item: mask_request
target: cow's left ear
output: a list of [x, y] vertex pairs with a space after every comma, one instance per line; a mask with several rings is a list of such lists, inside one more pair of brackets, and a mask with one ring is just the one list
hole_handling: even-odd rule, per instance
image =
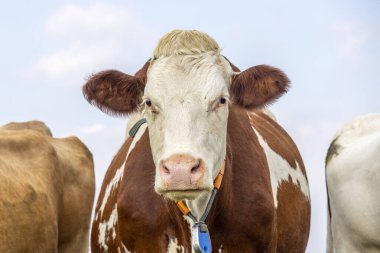
[[233, 77], [230, 92], [234, 103], [246, 109], [252, 109], [264, 106], [273, 102], [288, 90], [290, 82], [287, 76], [279, 69], [266, 65], [259, 65], [250, 68]]

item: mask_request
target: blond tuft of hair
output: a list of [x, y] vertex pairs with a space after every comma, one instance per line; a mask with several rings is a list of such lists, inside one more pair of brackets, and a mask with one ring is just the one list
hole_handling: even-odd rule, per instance
[[206, 33], [195, 30], [173, 30], [162, 37], [159, 41], [153, 53], [153, 59], [161, 57], [165, 57], [173, 55], [182, 55], [199, 54], [212, 51], [210, 52], [220, 53], [220, 48], [216, 41]]

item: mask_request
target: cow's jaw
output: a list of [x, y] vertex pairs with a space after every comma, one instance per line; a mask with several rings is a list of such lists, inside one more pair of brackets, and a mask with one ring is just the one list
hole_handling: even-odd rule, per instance
[[145, 106], [144, 113], [148, 123], [151, 148], [154, 161], [156, 166], [155, 191], [163, 196], [177, 201], [185, 199], [193, 200], [211, 191], [213, 187], [213, 180], [216, 176], [225, 156], [228, 112], [228, 103], [221, 103], [221, 98], [228, 100], [229, 95], [228, 91], [232, 70], [227, 61], [220, 55], [216, 53], [204, 53], [204, 54], [163, 57], [155, 60], [149, 70], [143, 101], [151, 101]]

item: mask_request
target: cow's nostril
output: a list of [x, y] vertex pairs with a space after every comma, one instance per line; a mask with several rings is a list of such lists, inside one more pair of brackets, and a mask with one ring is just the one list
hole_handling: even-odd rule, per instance
[[193, 174], [198, 172], [200, 167], [200, 163], [197, 164], [191, 168], [191, 173]]
[[170, 170], [164, 165], [163, 166], [163, 172], [167, 174], [170, 174]]

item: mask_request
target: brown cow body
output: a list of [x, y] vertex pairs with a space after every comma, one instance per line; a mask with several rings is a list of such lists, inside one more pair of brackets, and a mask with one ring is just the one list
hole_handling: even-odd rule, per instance
[[0, 128], [0, 253], [19, 253], [23, 252], [44, 253], [59, 253], [88, 252], [88, 239], [91, 213], [95, 189], [95, 182], [92, 155], [82, 142], [77, 137], [71, 137], [59, 139], [53, 138], [49, 129], [41, 122], [34, 121], [22, 123], [10, 123]]
[[[216, 253], [219, 248], [223, 252], [304, 252], [307, 244], [310, 218], [310, 203], [296, 184], [291, 181], [283, 181], [278, 190], [278, 209], [274, 207], [268, 166], [265, 155], [250, 124], [248, 112], [235, 107], [230, 113], [228, 125], [228, 150], [226, 170], [222, 185], [207, 220], [213, 246]], [[147, 131], [143, 127], [139, 131], [144, 133], [135, 146], [130, 148], [133, 139], [128, 138], [119, 152], [115, 157], [104, 180], [96, 209], [97, 217], [93, 222], [92, 235], [92, 252], [143, 252], [191, 252], [189, 226], [174, 202], [164, 199], [155, 193], [153, 187], [154, 175], [154, 165], [151, 155]], [[267, 142], [288, 160], [290, 164], [298, 163], [303, 164], [297, 149], [289, 137], [279, 125], [262, 112], [250, 113], [254, 127], [263, 135]], [[114, 186], [107, 199], [104, 212], [100, 214], [100, 207], [104, 200], [107, 187], [115, 177], [115, 173], [121, 166], [123, 170], [123, 176]], [[101, 234], [100, 224], [108, 222], [116, 206], [118, 219]], [[130, 152], [128, 160], [124, 163], [128, 151]], [[101, 240], [99, 235], [105, 235]]]

